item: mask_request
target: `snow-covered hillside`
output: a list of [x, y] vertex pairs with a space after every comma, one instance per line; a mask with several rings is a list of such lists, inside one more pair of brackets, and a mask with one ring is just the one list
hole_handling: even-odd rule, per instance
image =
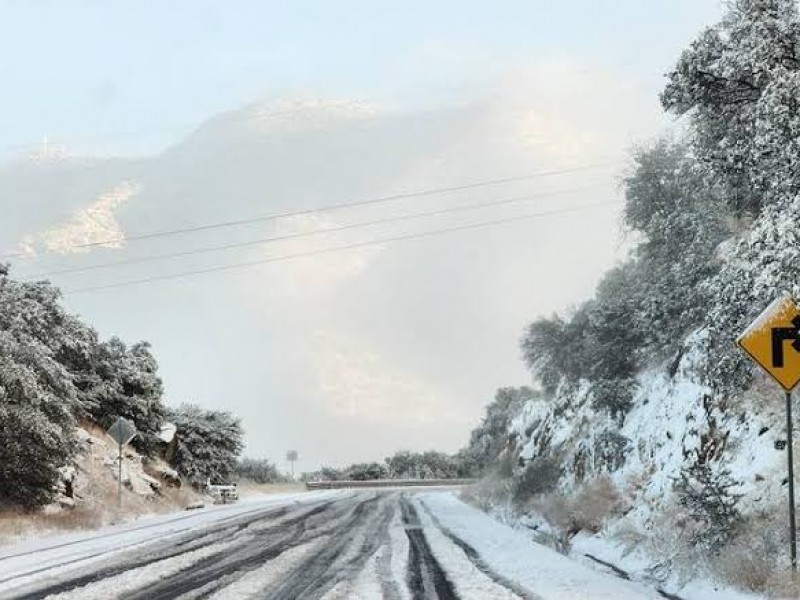
[[741, 396], [722, 409], [709, 403], [710, 390], [699, 381], [698, 362], [704, 360], [702, 337], [695, 335], [687, 341], [687, 350], [671, 376], [665, 365], [650, 369], [637, 376], [638, 387], [632, 406], [621, 427], [603, 411], [592, 409], [588, 386], [562, 388], [554, 399], [538, 399], [527, 402], [511, 424], [510, 433], [514, 439], [518, 457], [527, 462], [539, 456], [554, 454], [561, 456], [568, 476], [563, 480], [564, 489], [569, 492], [586, 479], [607, 473], [617, 485], [631, 490], [632, 511], [625, 517], [640, 526], [650, 527], [655, 513], [673, 501], [673, 488], [683, 468], [701, 455], [718, 455], [739, 484], [736, 490], [742, 497], [742, 509], [755, 512], [785, 499], [786, 456], [783, 446], [785, 436], [782, 393], [765, 381], [756, 389]]
[[147, 459], [130, 447], [123, 449], [122, 474], [122, 506], [118, 507], [118, 480], [119, 466], [117, 445], [101, 428], [84, 422], [76, 431], [78, 449], [73, 463], [62, 468], [56, 499], [40, 512], [25, 513], [12, 509], [0, 510], [0, 544], [11, 543], [36, 535], [62, 530], [93, 529], [144, 514], [157, 513], [179, 510], [201, 498], [188, 485], [182, 485], [177, 473], [162, 460], [155, 458]]

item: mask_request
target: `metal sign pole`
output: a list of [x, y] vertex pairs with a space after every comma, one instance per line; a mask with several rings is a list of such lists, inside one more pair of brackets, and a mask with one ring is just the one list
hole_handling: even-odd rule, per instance
[[797, 550], [796, 531], [795, 508], [794, 481], [793, 458], [793, 447], [792, 442], [793, 435], [792, 408], [791, 404], [792, 396], [792, 392], [786, 392], [787, 441], [788, 475], [789, 505], [789, 524], [790, 546], [792, 571], [797, 572]]
[[118, 508], [121, 512], [122, 504], [122, 444], [117, 445], [119, 449], [118, 462]]
[[786, 406], [787, 461], [788, 473], [790, 554], [793, 580], [797, 572], [797, 538], [795, 512], [793, 448], [792, 392], [800, 383], [800, 305], [789, 295], [783, 295], [771, 303], [745, 330], [737, 339], [737, 343], [749, 356], [756, 363], [784, 389]]

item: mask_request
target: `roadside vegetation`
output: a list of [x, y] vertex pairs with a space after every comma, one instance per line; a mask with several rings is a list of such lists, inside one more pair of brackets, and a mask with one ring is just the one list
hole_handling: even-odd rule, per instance
[[64, 469], [73, 465], [79, 448], [78, 425], [105, 430], [119, 417], [128, 418], [139, 431], [132, 444], [147, 462], [167, 455], [167, 446], [158, 436], [166, 422], [177, 424], [176, 447], [170, 458], [171, 465], [190, 483], [199, 487], [209, 478], [227, 478], [233, 474], [242, 445], [242, 430], [238, 419], [223, 411], [206, 411], [188, 404], [171, 410], [164, 402], [162, 382], [158, 374], [158, 365], [146, 341], [128, 345], [116, 338], [101, 340], [95, 330], [62, 307], [59, 290], [46, 282], [24, 282], [12, 280], [7, 266], [0, 265], [0, 465], [0, 505], [9, 510], [31, 510], [50, 504], [64, 487]]
[[301, 479], [308, 481], [328, 481], [341, 480], [362, 481], [388, 479], [404, 480], [415, 479], [446, 479], [469, 478], [475, 476], [477, 472], [464, 453], [450, 455], [435, 451], [418, 452], [400, 451], [381, 462], [357, 463], [343, 468], [323, 467], [316, 471], [302, 474]]
[[680, 132], [642, 145], [633, 151], [631, 168], [623, 179], [625, 236], [636, 242], [628, 258], [604, 275], [592, 298], [566, 313], [535, 319], [523, 333], [520, 350], [535, 382], [534, 389], [501, 389], [464, 452], [484, 475], [484, 483], [470, 492], [472, 501], [504, 518], [527, 519], [564, 551], [576, 534], [603, 532], [636, 548], [647, 548], [652, 560], [652, 578], [710, 576], [750, 591], [786, 594], [788, 541], [785, 523], [784, 450], [770, 434], [781, 426], [776, 407], [780, 394], [768, 385], [734, 343], [736, 336], [781, 293], [800, 297], [800, 21], [794, 0], [733, 0], [721, 22], [704, 30], [685, 51], [669, 75], [660, 99], [666, 112], [681, 123]]

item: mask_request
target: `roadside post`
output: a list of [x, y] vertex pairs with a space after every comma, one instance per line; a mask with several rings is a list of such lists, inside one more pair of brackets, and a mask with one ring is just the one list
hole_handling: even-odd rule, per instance
[[286, 460], [290, 463], [291, 469], [291, 476], [294, 481], [295, 469], [294, 467], [295, 463], [298, 459], [299, 455], [297, 450], [291, 450], [286, 453]]
[[122, 463], [123, 457], [122, 453], [123, 447], [129, 443], [137, 433], [135, 426], [127, 419], [119, 417], [107, 431], [108, 435], [117, 442], [118, 446], [118, 510], [120, 510], [122, 505]]
[[737, 343], [749, 356], [756, 363], [783, 388], [785, 393], [786, 413], [788, 486], [789, 498], [789, 519], [790, 551], [792, 571], [797, 572], [797, 548], [795, 510], [793, 448], [792, 392], [800, 382], [800, 307], [790, 296], [784, 296], [777, 299], [764, 310], [761, 314], [737, 339]]

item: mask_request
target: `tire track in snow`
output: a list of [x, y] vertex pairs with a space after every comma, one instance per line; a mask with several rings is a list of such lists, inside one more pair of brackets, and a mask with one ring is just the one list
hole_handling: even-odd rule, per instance
[[[278, 600], [313, 599], [319, 598], [340, 582], [357, 572], [381, 544], [381, 530], [387, 527], [392, 514], [382, 496], [376, 495], [356, 506], [351, 518], [333, 532], [329, 541], [322, 548], [300, 563], [288, 577], [277, 585], [263, 590], [261, 597]], [[348, 550], [353, 550], [353, 555], [350, 559], [345, 558]], [[359, 534], [363, 535], [360, 543], [356, 540]]]
[[[128, 558], [123, 556], [120, 563], [99, 568], [95, 563], [80, 572], [60, 577], [58, 582], [38, 587], [32, 586], [25, 592], [10, 597], [21, 600], [39, 600], [51, 595], [69, 592], [108, 579], [120, 576], [126, 572], [161, 562], [179, 558], [215, 543], [227, 541], [243, 533], [250, 527], [267, 519], [270, 523], [286, 515], [292, 507], [282, 507], [256, 511], [250, 511], [240, 516], [228, 518], [198, 533], [178, 534], [178, 541], [144, 543], [144, 549], [134, 553]], [[22, 578], [64, 567], [70, 564], [84, 561], [91, 557], [81, 557], [20, 574], [3, 581]], [[290, 522], [305, 519], [312, 512], [329, 507], [333, 501], [319, 503], [310, 510], [290, 518]], [[108, 550], [97, 554], [106, 555]]]
[[409, 562], [408, 583], [414, 600], [459, 600], [453, 586], [432, 553], [423, 532], [416, 509], [404, 496], [401, 501], [402, 516], [410, 546], [409, 551]]
[[493, 570], [482, 558], [476, 549], [442, 525], [440, 521], [421, 498], [418, 502], [436, 527], [446, 538], [463, 551], [466, 556], [474, 566], [496, 584], [505, 588], [525, 600], [542, 600], [539, 596]]
[[[263, 508], [257, 511], [250, 511], [241, 515], [224, 519], [210, 529], [205, 529], [201, 536], [179, 532], [173, 535], [184, 541], [177, 543], [156, 543], [153, 549], [153, 542], [143, 542], [116, 547], [78, 556], [17, 573], [0, 580], [0, 584], [7, 584], [14, 581], [60, 569], [101, 556], [106, 556], [127, 548], [136, 547], [146, 547], [148, 558], [140, 562], [136, 560], [98, 571], [98, 564], [93, 564], [79, 576], [72, 575], [66, 582], [62, 579], [51, 587], [37, 590], [35, 586], [30, 586], [34, 591], [10, 597], [30, 599], [43, 598], [47, 595], [67, 591], [71, 587], [85, 585], [102, 578], [112, 576], [126, 570], [182, 554], [197, 549], [193, 546], [170, 554], [158, 554], [158, 547], [176, 548], [195, 539], [208, 538], [236, 527], [235, 521], [245, 519], [248, 523], [272, 516], [278, 517], [284, 512], [284, 508], [264, 510]], [[12, 556], [24, 556], [30, 553], [23, 553]], [[92, 540], [109, 536], [92, 537]], [[63, 544], [55, 547], [60, 548], [67, 546]], [[154, 558], [152, 552], [157, 552]], [[50, 551], [48, 547], [44, 552]]]
[[228, 553], [213, 555], [189, 567], [167, 580], [146, 586], [124, 597], [130, 600], [149, 600], [170, 599], [193, 592], [198, 592], [200, 597], [208, 597], [230, 582], [230, 577], [239, 574], [240, 577], [282, 554], [286, 550], [307, 542], [325, 533], [321, 531], [309, 537], [305, 537], [309, 524], [326, 513], [332, 503], [326, 503], [291, 519], [254, 533], [251, 539], [244, 540], [238, 549]]

